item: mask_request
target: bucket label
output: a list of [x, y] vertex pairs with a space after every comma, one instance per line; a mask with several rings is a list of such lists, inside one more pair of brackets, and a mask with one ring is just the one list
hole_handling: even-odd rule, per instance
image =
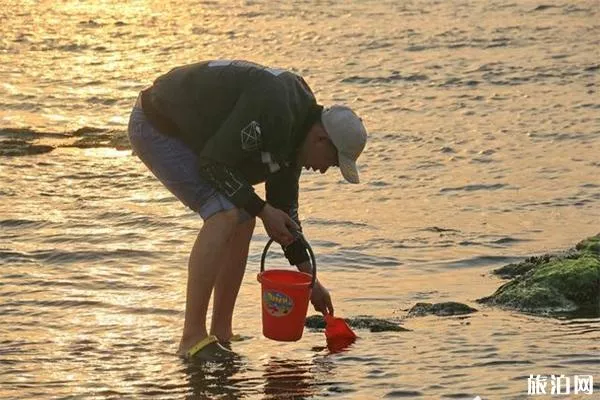
[[280, 292], [274, 291], [265, 291], [263, 295], [263, 300], [264, 306], [269, 314], [275, 317], [280, 317], [288, 315], [292, 311], [294, 304], [292, 298], [285, 294]]

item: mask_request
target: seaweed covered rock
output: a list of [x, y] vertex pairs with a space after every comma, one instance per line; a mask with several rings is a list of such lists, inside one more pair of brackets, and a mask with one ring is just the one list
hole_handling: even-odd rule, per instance
[[580, 242], [576, 245], [575, 250], [580, 251], [578, 252], [586, 253], [600, 257], [600, 232], [598, 235], [588, 238]]
[[[372, 332], [405, 331], [410, 331], [407, 329], [402, 327], [395, 322], [383, 319], [376, 318], [369, 316], [358, 316], [351, 318], [345, 318], [346, 323], [351, 327], [357, 329], [368, 329]], [[306, 318], [305, 326], [312, 329], [324, 329], [326, 324], [322, 315], [313, 315]]]
[[513, 279], [502, 286], [493, 295], [477, 300], [481, 303], [505, 307], [529, 313], [540, 314], [570, 313], [576, 312], [580, 315], [595, 317], [600, 315], [600, 233], [577, 244], [575, 248], [559, 255], [546, 255], [539, 257], [532, 257], [518, 264], [511, 264], [494, 271], [496, 275]]
[[512, 279], [525, 274], [540, 265], [550, 262], [550, 260], [557, 259], [559, 256], [551, 255], [545, 255], [541, 256], [536, 256], [530, 257], [521, 262], [517, 263], [512, 263], [504, 266], [493, 271], [493, 273], [503, 279]]
[[465, 304], [456, 302], [430, 303], [422, 303], [418, 303], [409, 310], [408, 315], [410, 317], [416, 317], [429, 315], [444, 316], [463, 315], [477, 312], [477, 310]]

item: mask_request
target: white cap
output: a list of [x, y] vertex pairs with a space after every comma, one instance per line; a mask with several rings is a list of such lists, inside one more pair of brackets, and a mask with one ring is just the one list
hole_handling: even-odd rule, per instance
[[341, 105], [335, 105], [331, 107], [323, 109], [321, 120], [326, 131], [329, 137], [337, 149], [338, 153], [339, 167], [344, 178], [351, 183], [359, 183], [359, 176], [356, 161], [366, 145], [367, 137], [367, 132], [361, 120], [349, 107]]

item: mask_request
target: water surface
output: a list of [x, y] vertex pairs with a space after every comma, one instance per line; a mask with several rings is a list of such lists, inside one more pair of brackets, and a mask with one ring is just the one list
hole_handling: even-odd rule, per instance
[[[339, 316], [368, 315], [399, 319], [410, 332], [384, 333], [357, 332], [362, 338], [343, 354], [328, 354], [322, 332], [306, 332], [300, 343], [275, 343], [261, 337], [259, 291], [256, 275], [260, 254], [267, 238], [259, 222], [253, 239], [248, 267], [235, 315], [234, 330], [252, 338], [234, 345], [242, 360], [227, 366], [186, 364], [174, 355], [183, 321], [187, 256], [202, 221], [172, 198], [130, 152], [106, 148], [58, 148], [49, 154], [0, 160], [0, 398], [364, 398], [525, 399], [529, 374], [593, 375], [600, 382], [600, 332], [598, 319], [553, 320], [480, 307], [473, 300], [491, 294], [502, 282], [488, 275], [493, 268], [536, 254], [564, 249], [600, 230], [600, 103], [598, 93], [600, 27], [596, 0], [559, 3], [492, 1], [354, 1], [350, 2], [182, 1], [64, 1], [2, 2], [0, 16], [0, 137], [14, 127], [68, 136], [84, 126], [122, 134], [137, 93], [159, 75], [180, 64], [211, 58], [239, 58], [290, 68], [304, 75], [322, 103], [347, 102], [361, 114], [372, 135], [362, 159], [361, 186], [345, 184], [337, 172], [302, 175], [301, 211], [305, 231], [316, 253], [322, 281], [330, 288]], [[403, 319], [408, 308], [420, 301], [451, 301], [461, 301], [481, 309], [470, 317]], [[269, 268], [288, 264], [274, 252], [269, 258]], [[43, 140], [60, 145], [60, 136], [41, 135]]]

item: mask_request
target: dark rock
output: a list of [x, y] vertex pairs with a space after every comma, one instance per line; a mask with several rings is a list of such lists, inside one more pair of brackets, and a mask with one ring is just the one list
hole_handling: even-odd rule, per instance
[[75, 147], [84, 149], [87, 148], [96, 148], [105, 147], [114, 148], [118, 150], [125, 150], [130, 149], [130, 144], [126, 132], [122, 131], [107, 131], [94, 128], [83, 128], [75, 132], [75, 135], [79, 137], [78, 139], [71, 143], [63, 145], [63, 147]]
[[109, 145], [117, 150], [127, 150], [131, 149], [130, 141], [126, 132], [121, 132], [113, 135], [109, 141]]
[[312, 315], [307, 317], [305, 321], [305, 325], [307, 328], [314, 329], [325, 329], [326, 324], [324, 319], [322, 315]]
[[463, 315], [477, 312], [477, 310], [465, 304], [454, 302], [444, 302], [442, 303], [418, 303], [409, 310], [408, 315], [410, 317], [416, 317], [428, 315], [444, 316]]
[[575, 313], [591, 317], [600, 317], [600, 233], [579, 243], [576, 247], [560, 255], [547, 255], [529, 258], [521, 263], [501, 268], [494, 273], [514, 279], [501, 286], [494, 294], [476, 301], [485, 304], [499, 306], [533, 314], [549, 315], [565, 313]]
[[[409, 330], [400, 326], [397, 322], [372, 317], [370, 316], [356, 316], [358, 317], [344, 318], [344, 319], [349, 326], [356, 329], [368, 329], [372, 332], [409, 331]], [[311, 329], [325, 329], [326, 324], [322, 315], [313, 315], [306, 318], [305, 326]]]
[[0, 129], [0, 134], [4, 136], [5, 135], [16, 135], [33, 137], [38, 135], [38, 132], [30, 128], [12, 128], [8, 127], [10, 128], [4, 128]]
[[21, 156], [41, 154], [51, 152], [55, 147], [48, 145], [39, 145], [33, 144], [27, 140], [15, 139], [9, 139], [5, 140], [0, 140], [0, 156]]
[[73, 132], [73, 136], [84, 136], [92, 134], [96, 134], [106, 132], [106, 130], [105, 129], [90, 127], [85, 126], [87, 127], [84, 127], [80, 128]]
[[346, 323], [353, 328], [360, 329], [368, 329], [372, 332], [402, 331], [410, 331], [407, 329], [402, 327], [395, 322], [387, 320], [372, 317], [368, 316], [357, 316], [359, 317], [350, 318], [346, 319]]
[[71, 135], [67, 133], [49, 132], [41, 132], [34, 130], [30, 128], [0, 128], [0, 138], [29, 141], [35, 140], [54, 139], [64, 139], [70, 137]]
[[131, 148], [128, 137], [127, 132], [88, 127], [84, 127], [70, 133], [39, 132], [29, 128], [0, 128], [0, 156], [20, 156], [40, 154], [49, 152], [58, 147], [97, 148], [114, 148], [118, 150], [127, 150]]

